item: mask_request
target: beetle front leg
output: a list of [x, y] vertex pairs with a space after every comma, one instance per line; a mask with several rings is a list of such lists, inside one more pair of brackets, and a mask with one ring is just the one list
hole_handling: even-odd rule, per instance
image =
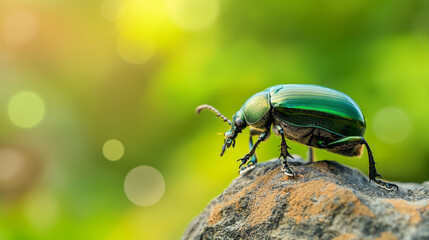
[[291, 148], [287, 146], [284, 134], [284, 131], [281, 126], [277, 125], [273, 127], [275, 127], [277, 131], [280, 135], [282, 139], [281, 146], [280, 144], [281, 148], [280, 150], [281, 152], [279, 159], [280, 160], [283, 156], [282, 166], [282, 170], [285, 174], [289, 176], [294, 177], [295, 175], [292, 169], [288, 166], [287, 157], [294, 159], [287, 150]]
[[[254, 146], [253, 139], [252, 137], [256, 135], [260, 135], [262, 132], [258, 130], [254, 129], [250, 129], [249, 142], [249, 150], [252, 150], [253, 146]], [[257, 162], [257, 157], [255, 152], [252, 157], [251, 157], [247, 166], [246, 167], [242, 167], [242, 170], [252, 168], [256, 166]]]
[[[253, 167], [256, 163], [257, 159], [256, 161], [255, 152], [257, 147], [260, 143], [261, 142], [267, 140], [270, 135], [270, 131], [265, 131], [260, 134], [258, 140], [253, 145], [252, 136], [252, 130], [249, 142], [250, 152], [247, 154], [242, 158], [237, 160], [237, 161], [241, 161], [241, 163], [239, 167], [239, 173], [242, 174], [247, 167]], [[245, 167], [242, 167], [249, 161], [247, 160], [251, 159], [249, 165]], [[253, 135], [255, 135], [258, 133], [255, 131], [253, 131]]]

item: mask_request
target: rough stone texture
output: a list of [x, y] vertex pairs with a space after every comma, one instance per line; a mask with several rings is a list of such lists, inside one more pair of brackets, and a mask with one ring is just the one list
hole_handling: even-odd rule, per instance
[[299, 160], [289, 161], [298, 176], [294, 179], [286, 176], [281, 170], [281, 166], [277, 160], [261, 163], [255, 168], [236, 178], [225, 191], [213, 200], [206, 208], [188, 227], [181, 239], [333, 239], [337, 240], [350, 239], [429, 239], [429, 181], [422, 184], [405, 184], [397, 183], [401, 190], [395, 192], [388, 191], [368, 182], [368, 178], [358, 170], [345, 166], [333, 161], [321, 161], [310, 163]]

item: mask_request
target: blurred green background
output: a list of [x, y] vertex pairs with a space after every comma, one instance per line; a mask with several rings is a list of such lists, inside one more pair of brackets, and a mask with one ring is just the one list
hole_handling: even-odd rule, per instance
[[[199, 104], [210, 103], [230, 118], [248, 97], [272, 85], [292, 83], [318, 84], [345, 92], [359, 104], [367, 120], [366, 138], [374, 152], [379, 172], [388, 180], [411, 182], [428, 181], [429, 163], [429, 93], [429, 1], [419, 1], [352, 1], [330, 0], [317, 1], [181, 0], [103, 0], [81, 1], [27, 0], [1, 0], [0, 9], [0, 239], [178, 239], [192, 219], [237, 176], [238, 164], [235, 160], [247, 153], [248, 129], [238, 137], [236, 148], [228, 150], [223, 158], [218, 157], [224, 139], [216, 133], [226, 131], [229, 127], [209, 112], [196, 116], [194, 110]], [[358, 168], [367, 174], [368, 164], [366, 153], [361, 159], [344, 157], [316, 149], [317, 158], [333, 160]], [[274, 135], [256, 151], [261, 162], [278, 157], [279, 138]], [[306, 155], [306, 147], [290, 142], [292, 154]]]

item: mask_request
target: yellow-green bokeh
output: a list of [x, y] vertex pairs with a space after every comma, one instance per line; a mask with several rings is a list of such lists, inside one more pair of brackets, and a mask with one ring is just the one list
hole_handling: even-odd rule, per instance
[[105, 158], [111, 161], [116, 161], [120, 159], [121, 159], [124, 154], [125, 148], [124, 150], [124, 146], [121, 141], [120, 141], [116, 139], [111, 139], [107, 141], [106, 141], [103, 146], [102, 151]]
[[45, 114], [45, 107], [44, 103], [40, 97], [35, 93], [28, 91], [24, 91], [16, 94], [12, 97], [8, 105], [8, 110], [9, 116], [12, 122], [16, 125], [23, 128], [28, 128], [33, 127], [40, 123], [43, 118]]
[[124, 182], [124, 190], [126, 195], [130, 201], [139, 206], [150, 206], [155, 204], [161, 199], [164, 194], [165, 190], [165, 181], [161, 173], [156, 169], [152, 167], [148, 166], [138, 166], [130, 171], [127, 175]]

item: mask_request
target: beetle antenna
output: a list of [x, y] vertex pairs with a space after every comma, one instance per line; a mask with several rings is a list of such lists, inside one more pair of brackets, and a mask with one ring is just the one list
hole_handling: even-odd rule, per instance
[[227, 124], [232, 125], [232, 122], [226, 117], [220, 113], [217, 109], [210, 105], [204, 104], [205, 105], [201, 105], [196, 108], [196, 113], [199, 114], [203, 109], [207, 109], [215, 113], [216, 115], [217, 116], [223, 119], [223, 121], [229, 123]]

